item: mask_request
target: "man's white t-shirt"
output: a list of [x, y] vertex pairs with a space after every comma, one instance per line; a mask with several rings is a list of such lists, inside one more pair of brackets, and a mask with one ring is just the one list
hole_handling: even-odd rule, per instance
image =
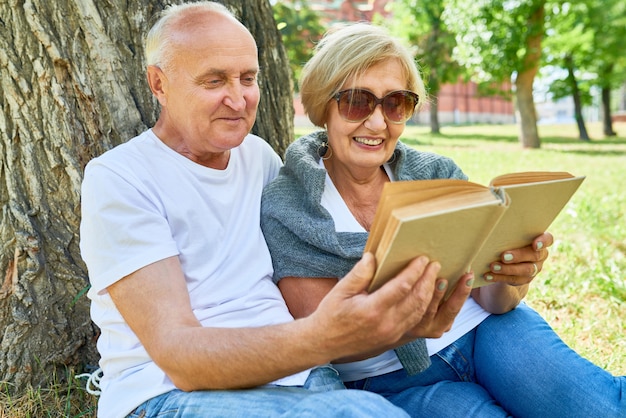
[[[436, 339], [426, 339], [428, 352], [431, 356], [448, 346], [474, 328], [490, 315], [470, 297], [466, 302], [457, 316], [450, 330], [441, 337]], [[394, 351], [390, 350], [378, 356], [361, 361], [332, 365], [338, 370], [343, 381], [347, 382], [359, 380], [380, 375], [401, 369], [402, 365]], [[366, 232], [354, 217], [347, 206], [327, 173], [321, 201], [322, 206], [327, 209], [334, 221], [336, 232]], [[393, 173], [385, 163], [384, 168], [389, 178], [394, 181]], [[324, 167], [321, 159], [319, 164]]]
[[[88, 267], [91, 285], [88, 295], [92, 301], [91, 310], [92, 320], [102, 329], [97, 345], [101, 356], [100, 365], [104, 373], [101, 383], [102, 393], [99, 403], [99, 416], [123, 416], [148, 399], [174, 389], [174, 385], [148, 355], [136, 336], [125, 323], [106, 290], [108, 286], [142, 267], [171, 256], [178, 256], [184, 272], [194, 314], [205, 327], [251, 327], [288, 322], [292, 318], [277, 287], [271, 280], [273, 271], [270, 255], [260, 228], [260, 204], [263, 187], [276, 176], [283, 162], [264, 140], [249, 134], [241, 145], [231, 150], [228, 166], [223, 170], [211, 169], [195, 163], [166, 146], [149, 130], [93, 160], [86, 167], [82, 193], [81, 254]], [[288, 385], [302, 385], [308, 375], [307, 371], [274, 383]]]

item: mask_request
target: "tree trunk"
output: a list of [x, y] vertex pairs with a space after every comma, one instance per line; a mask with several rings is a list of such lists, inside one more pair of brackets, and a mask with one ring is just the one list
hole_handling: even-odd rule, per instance
[[603, 131], [604, 135], [608, 137], [612, 136], [616, 136], [616, 133], [613, 129], [611, 113], [611, 87], [603, 87], [601, 91], [602, 103], [603, 127]]
[[435, 99], [430, 102], [430, 121], [431, 133], [434, 134], [440, 134], [440, 125], [438, 117], [438, 101], [439, 100]]
[[[131, 138], [153, 124], [159, 110], [145, 82], [143, 38], [153, 18], [168, 2], [155, 0], [112, 0], [105, 2], [86, 0], [5, 0], [0, 3], [0, 99], [0, 181], [6, 186], [0, 187], [0, 266], [5, 277], [0, 289], [0, 382], [8, 382], [14, 393], [21, 393], [29, 386], [42, 386], [66, 367], [96, 364], [95, 338], [98, 331], [89, 318], [89, 302], [84, 293], [88, 287], [87, 272], [79, 254], [80, 188], [84, 166], [90, 159]], [[233, 4], [259, 43], [260, 51], [262, 100], [255, 132], [264, 137], [282, 154], [293, 136], [293, 113], [288, 65], [268, 0], [224, 1]]]
[[441, 80], [438, 72], [440, 64], [442, 47], [440, 39], [441, 27], [441, 8], [434, 4], [430, 4], [434, 9], [425, 8], [428, 17], [428, 21], [432, 24], [432, 30], [426, 41], [425, 51], [428, 51], [426, 60], [429, 64], [428, 84], [430, 89], [430, 93], [434, 99], [430, 103], [430, 125], [432, 134], [440, 134], [440, 127], [438, 115], [438, 97], [441, 87]]
[[533, 85], [534, 79], [538, 71], [541, 54], [541, 43], [543, 35], [544, 19], [544, 6], [545, 2], [541, 1], [528, 19], [528, 27], [531, 29], [526, 42], [526, 51], [523, 62], [523, 66], [518, 73], [515, 81], [517, 106], [520, 113], [520, 134], [519, 138], [520, 142], [524, 148], [540, 148], [540, 142], [537, 127], [537, 118], [533, 95]]
[[574, 63], [571, 55], [567, 55], [564, 60], [565, 66], [568, 72], [567, 81], [570, 87], [574, 104], [574, 113], [579, 132], [579, 139], [589, 141], [590, 139], [584, 122], [584, 118], [582, 112], [582, 102], [580, 92], [575, 74]]
[[532, 87], [533, 82], [532, 78], [525, 77], [520, 73], [515, 81], [516, 89], [515, 95], [520, 118], [520, 133], [519, 140], [524, 148], [540, 148], [540, 142], [537, 127], [537, 117], [534, 103]]
[[430, 93], [433, 98], [430, 102], [430, 125], [432, 134], [440, 134], [440, 125], [438, 115], [438, 97], [440, 90], [440, 84], [439, 79], [435, 71], [431, 69], [429, 76], [429, 85], [431, 90]]

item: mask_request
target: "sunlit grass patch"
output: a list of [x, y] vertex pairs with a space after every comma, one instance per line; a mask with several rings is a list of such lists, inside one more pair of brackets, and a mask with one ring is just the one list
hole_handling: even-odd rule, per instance
[[97, 398], [85, 391], [85, 381], [76, 379], [73, 370], [67, 370], [66, 375], [61, 378], [57, 376], [51, 376], [49, 383], [46, 388], [30, 388], [23, 394], [17, 397], [11, 396], [12, 391], [8, 382], [0, 383], [0, 418], [41, 418], [45, 417], [56, 418], [60, 417], [71, 418], [96, 418]]

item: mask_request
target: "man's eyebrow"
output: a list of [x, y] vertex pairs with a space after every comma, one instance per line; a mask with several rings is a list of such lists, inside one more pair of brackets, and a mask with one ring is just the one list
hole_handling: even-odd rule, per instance
[[241, 72], [243, 73], [241, 74], [258, 74], [260, 70], [258, 67], [253, 67]]
[[[201, 74], [195, 77], [196, 82], [202, 82], [211, 77], [226, 78], [228, 77], [228, 72], [224, 70], [218, 69], [209, 69]], [[239, 74], [258, 74], [261, 70], [257, 67], [252, 67], [245, 70]]]
[[209, 69], [203, 73], [196, 76], [195, 79], [196, 82], [200, 83], [204, 82], [207, 78], [215, 77], [222, 78], [226, 78], [227, 74], [226, 71], [217, 69]]

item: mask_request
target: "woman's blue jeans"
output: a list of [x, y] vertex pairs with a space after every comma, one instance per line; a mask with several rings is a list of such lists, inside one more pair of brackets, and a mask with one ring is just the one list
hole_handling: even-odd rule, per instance
[[205, 418], [209, 417], [232, 418], [260, 418], [277, 417], [290, 418], [294, 417], [303, 418], [349, 417], [358, 418], [380, 417], [385, 418], [408, 418], [407, 413], [379, 395], [366, 391], [346, 390], [336, 371], [330, 367], [320, 367], [313, 370], [303, 387], [291, 387], [267, 386], [246, 390], [184, 392], [179, 390], [174, 390], [151, 399], [136, 408], [128, 417], [139, 418]]
[[626, 378], [614, 376], [583, 358], [567, 346], [534, 310], [523, 304], [516, 309], [503, 315], [491, 315], [473, 331], [431, 358], [432, 364], [426, 371], [411, 377], [402, 370], [368, 379], [346, 383], [346, 387], [371, 391], [382, 395], [414, 417], [503, 417], [508, 416], [541, 418], [562, 417], [567, 418], [626, 417]]

